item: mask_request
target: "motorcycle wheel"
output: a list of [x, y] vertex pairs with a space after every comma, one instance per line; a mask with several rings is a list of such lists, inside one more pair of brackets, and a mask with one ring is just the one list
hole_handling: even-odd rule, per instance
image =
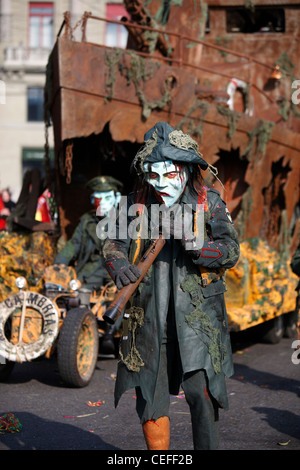
[[61, 328], [58, 341], [57, 356], [59, 374], [66, 385], [79, 388], [87, 386], [91, 380], [95, 369], [98, 357], [99, 341], [97, 323], [95, 316], [89, 309], [83, 308], [75, 308], [68, 311]]

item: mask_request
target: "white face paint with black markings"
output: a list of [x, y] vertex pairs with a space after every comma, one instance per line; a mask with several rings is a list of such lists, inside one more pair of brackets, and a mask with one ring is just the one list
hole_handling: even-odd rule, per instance
[[91, 201], [97, 210], [97, 215], [100, 216], [108, 215], [109, 211], [114, 207], [117, 205], [117, 197], [114, 190], [109, 190], [111, 191], [106, 191], [102, 192], [98, 191], [99, 192], [95, 191], [92, 195]]
[[171, 160], [161, 161], [162, 162], [148, 163], [144, 163], [145, 178], [148, 183], [154, 187], [157, 197], [168, 207], [170, 207], [177, 202], [185, 189], [188, 178], [188, 173], [186, 167], [182, 168], [180, 164], [174, 164]]

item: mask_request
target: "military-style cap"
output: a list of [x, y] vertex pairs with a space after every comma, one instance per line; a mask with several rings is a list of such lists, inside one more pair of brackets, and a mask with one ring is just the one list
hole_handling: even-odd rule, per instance
[[170, 160], [178, 162], [196, 164], [200, 165], [201, 169], [206, 170], [208, 166], [208, 164], [202, 157], [198, 150], [198, 143], [187, 134], [173, 128], [167, 122], [159, 122], [144, 135], [145, 145], [137, 154], [132, 163], [138, 174], [143, 173], [143, 164], [147, 162], [156, 162]]
[[96, 192], [112, 191], [110, 190], [118, 191], [122, 191], [123, 187], [123, 183], [122, 183], [115, 178], [111, 176], [98, 176], [93, 178], [86, 184], [86, 188], [92, 190], [93, 192], [98, 191]]

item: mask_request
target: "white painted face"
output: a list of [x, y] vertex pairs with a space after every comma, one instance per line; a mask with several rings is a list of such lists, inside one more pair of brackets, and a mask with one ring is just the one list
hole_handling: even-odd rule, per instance
[[94, 206], [97, 210], [97, 215], [100, 216], [106, 216], [113, 207], [117, 205], [118, 199], [118, 192], [116, 195], [114, 190], [109, 190], [111, 191], [98, 192], [94, 192], [92, 195], [92, 202]]
[[170, 160], [152, 163], [145, 163], [144, 168], [146, 181], [153, 186], [158, 197], [168, 207], [170, 207], [178, 201], [184, 190], [188, 179], [188, 174], [186, 168], [183, 168], [179, 165], [175, 164]]

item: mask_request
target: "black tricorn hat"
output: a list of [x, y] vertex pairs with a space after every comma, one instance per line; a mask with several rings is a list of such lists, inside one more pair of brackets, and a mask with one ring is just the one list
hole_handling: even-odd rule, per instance
[[149, 162], [156, 162], [168, 160], [185, 163], [198, 164], [203, 170], [207, 170], [208, 164], [202, 157], [198, 150], [198, 143], [188, 135], [179, 130], [174, 130], [167, 122], [159, 122], [144, 135], [145, 145], [137, 154], [132, 163], [138, 174], [143, 173], [143, 164]]
[[102, 192], [114, 190], [115, 192], [120, 191], [122, 191], [123, 187], [123, 183], [122, 183], [115, 178], [111, 176], [97, 176], [88, 181], [86, 185], [86, 188], [92, 190], [94, 193], [95, 191]]

